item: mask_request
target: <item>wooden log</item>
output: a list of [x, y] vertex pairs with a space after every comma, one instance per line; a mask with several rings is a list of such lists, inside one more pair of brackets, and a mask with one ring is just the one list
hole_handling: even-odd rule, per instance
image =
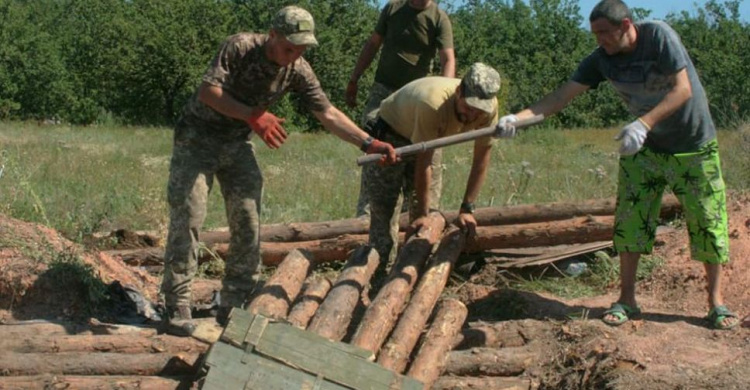
[[209, 345], [192, 338], [188, 338], [163, 335], [148, 337], [128, 335], [67, 335], [49, 336], [27, 335], [22, 337], [0, 339], [0, 350], [9, 352], [30, 353], [90, 352], [135, 353], [165, 353], [190, 352], [201, 353], [206, 351]]
[[192, 382], [188, 379], [182, 381], [175, 379], [166, 378], [155, 376], [74, 376], [40, 375], [38, 376], [26, 376], [0, 377], [0, 389], [14, 390], [27, 389], [65, 389], [88, 390], [116, 389], [165, 390], [183, 388], [189, 388]]
[[466, 238], [465, 234], [457, 227], [453, 225], [444, 233], [439, 247], [432, 257], [427, 269], [419, 281], [410, 301], [388, 341], [378, 354], [378, 363], [385, 367], [402, 374], [406, 367], [408, 359], [446, 284], [452, 267], [463, 250]]
[[460, 390], [469, 389], [492, 390], [530, 390], [534, 388], [531, 381], [532, 380], [512, 377], [479, 377], [481, 378], [469, 377], [441, 376], [433, 385], [432, 390]]
[[45, 374], [74, 375], [109, 375], [174, 376], [191, 375], [195, 374], [196, 369], [194, 365], [198, 358], [199, 353], [157, 353], [135, 354], [105, 353], [26, 353], [22, 354], [3, 351], [0, 355], [0, 376], [27, 376]]
[[[616, 201], [615, 197], [605, 199], [593, 199], [576, 202], [558, 202], [478, 208], [474, 214], [479, 226], [511, 225], [569, 219], [576, 217], [614, 215]], [[353, 218], [331, 221], [262, 225], [260, 241], [265, 242], [289, 242], [323, 240], [338, 237], [344, 235], [367, 235], [369, 231], [369, 220], [365, 218]], [[218, 243], [229, 243], [229, 233], [226, 228], [221, 230], [201, 232], [200, 238], [209, 248]], [[671, 218], [680, 212], [681, 207], [675, 195], [668, 194], [662, 198], [661, 213], [661, 218]], [[401, 231], [405, 230], [409, 225], [408, 217], [405, 212], [401, 217], [399, 222]], [[451, 223], [458, 215], [457, 210], [450, 210], [445, 212], [446, 220]]]
[[0, 340], [6, 340], [15, 338], [34, 337], [39, 337], [59, 335], [114, 335], [118, 334], [125, 335], [130, 335], [134, 337], [150, 337], [156, 335], [157, 331], [154, 327], [142, 327], [126, 325], [102, 323], [95, 321], [88, 324], [70, 323], [55, 323], [46, 321], [32, 320], [30, 321], [24, 321], [8, 324], [0, 325]]
[[311, 321], [308, 330], [334, 341], [341, 341], [344, 337], [350, 324], [355, 309], [362, 298], [363, 293], [379, 262], [379, 256], [376, 250], [368, 246], [363, 246], [356, 250], [350, 258], [334, 284], [332, 289]]
[[521, 347], [519, 348], [473, 348], [468, 350], [454, 351], [450, 352], [448, 358], [444, 375], [466, 376], [516, 376], [522, 374], [536, 358], [535, 354], [529, 352], [526, 348]]
[[430, 254], [434, 245], [439, 240], [445, 224], [445, 220], [440, 213], [434, 212], [429, 214], [423, 226], [406, 243], [400, 251], [387, 280], [365, 313], [351, 343], [364, 349], [377, 353], [387, 337], [405, 306], [409, 296], [418, 279], [421, 268]]
[[476, 238], [467, 244], [467, 250], [475, 252], [492, 249], [520, 247], [549, 246], [565, 244], [584, 243], [608, 240], [612, 238], [614, 217], [610, 216], [600, 216], [596, 217], [583, 217], [560, 221], [537, 223], [512, 226], [496, 226], [478, 227]]
[[256, 314], [262, 314], [268, 317], [280, 319], [286, 319], [291, 304], [297, 297], [304, 281], [310, 273], [312, 269], [313, 261], [312, 257], [308, 254], [298, 250], [292, 250], [286, 257], [247, 308], [248, 312]]
[[291, 309], [287, 319], [291, 324], [301, 329], [305, 329], [325, 298], [332, 286], [331, 282], [328, 278], [322, 277], [308, 283], [298, 300]]
[[461, 328], [469, 311], [463, 303], [455, 299], [445, 299], [439, 305], [433, 321], [427, 332], [422, 339], [422, 343], [416, 353], [414, 360], [407, 371], [407, 375], [425, 383], [425, 388], [429, 389], [441, 374], [445, 366], [452, 341]]

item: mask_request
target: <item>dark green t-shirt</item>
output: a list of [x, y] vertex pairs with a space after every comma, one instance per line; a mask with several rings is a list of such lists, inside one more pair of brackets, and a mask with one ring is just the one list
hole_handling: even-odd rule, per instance
[[375, 77], [375, 81], [395, 90], [416, 79], [427, 76], [431, 70], [432, 61], [439, 49], [453, 48], [453, 37], [452, 26], [447, 15], [434, 1], [424, 10], [418, 10], [408, 5], [408, 0], [391, 0], [382, 10], [374, 31], [383, 37], [383, 45], [378, 66]]

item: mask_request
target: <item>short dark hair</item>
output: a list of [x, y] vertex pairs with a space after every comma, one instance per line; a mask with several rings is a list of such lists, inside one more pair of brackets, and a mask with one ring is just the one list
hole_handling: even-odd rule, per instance
[[631, 20], [633, 19], [631, 11], [623, 1], [619, 0], [601, 0], [593, 9], [589, 17], [589, 21], [592, 22], [598, 19], [603, 18], [616, 25], [620, 25], [626, 18]]

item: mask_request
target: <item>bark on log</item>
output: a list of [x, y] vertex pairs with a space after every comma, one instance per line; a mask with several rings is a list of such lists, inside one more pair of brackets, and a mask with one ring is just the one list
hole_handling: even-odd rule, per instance
[[51, 336], [27, 335], [28, 336], [8, 339], [6, 338], [0, 339], [0, 350], [8, 352], [29, 353], [93, 352], [130, 353], [168, 353], [187, 352], [202, 353], [208, 349], [209, 345], [192, 338], [188, 338], [163, 335], [147, 337], [128, 335], [79, 335], [71, 336], [67, 335]]
[[466, 306], [461, 302], [455, 299], [445, 299], [439, 306], [434, 319], [429, 329], [422, 339], [422, 343], [417, 352], [414, 360], [407, 371], [407, 375], [425, 383], [425, 388], [429, 389], [443, 371], [453, 339], [462, 327], [468, 313]]
[[[479, 208], [475, 211], [475, 218], [479, 226], [488, 226], [532, 223], [567, 219], [575, 217], [613, 215], [616, 202], [615, 198], [585, 200], [580, 202], [559, 202]], [[369, 220], [365, 218], [353, 218], [349, 219], [319, 222], [262, 225], [260, 240], [264, 242], [285, 242], [322, 240], [337, 237], [343, 235], [366, 235], [369, 231]], [[662, 218], [671, 218], [681, 211], [681, 207], [675, 195], [665, 195], [662, 200], [661, 213]], [[229, 233], [227, 229], [220, 231], [207, 231], [201, 233], [200, 238], [209, 248], [218, 243], [229, 243]], [[400, 219], [400, 228], [403, 232], [408, 225], [408, 217], [405, 213]], [[457, 211], [446, 211], [445, 216], [449, 223], [457, 217]]]
[[406, 367], [407, 361], [419, 338], [447, 282], [452, 267], [464, 248], [466, 236], [458, 227], [452, 225], [444, 234], [439, 247], [431, 259], [428, 268], [420, 279], [409, 303], [392, 334], [378, 356], [378, 363], [387, 368], [402, 374]]
[[179, 376], [195, 374], [196, 369], [194, 365], [199, 355], [195, 353], [152, 353], [148, 354], [90, 353], [36, 353], [22, 354], [5, 352], [0, 354], [0, 376], [24, 376], [46, 374], [73, 375], [127, 375], [156, 376]]
[[614, 217], [610, 216], [600, 216], [596, 217], [584, 217], [561, 221], [537, 223], [512, 226], [498, 226], [478, 227], [476, 238], [467, 244], [467, 250], [475, 252], [492, 249], [520, 247], [548, 246], [608, 240], [612, 238]]
[[64, 389], [87, 390], [118, 389], [165, 390], [183, 388], [189, 388], [192, 381], [187, 379], [183, 381], [155, 376], [72, 376], [41, 375], [37, 376], [0, 377], [0, 389], [14, 390], [19, 389]]
[[499, 349], [491, 348], [474, 348], [469, 350], [455, 351], [450, 351], [444, 375], [466, 376], [516, 376], [522, 374], [536, 358], [535, 354], [531, 353], [525, 348], [503, 348]]
[[325, 298], [332, 286], [331, 282], [328, 278], [322, 277], [310, 282], [304, 290], [297, 302], [293, 306], [288, 316], [288, 321], [293, 325], [301, 329], [305, 329]]
[[469, 389], [492, 390], [529, 390], [533, 389], [531, 380], [511, 377], [484, 377], [480, 378], [444, 376], [438, 379], [431, 390], [460, 390]]
[[361, 300], [363, 292], [379, 263], [379, 256], [376, 250], [368, 246], [363, 246], [356, 250], [352, 255], [337, 279], [332, 289], [311, 321], [308, 330], [334, 341], [341, 341], [346, 334], [352, 318], [353, 312]]
[[259, 313], [271, 318], [286, 319], [291, 304], [297, 297], [301, 289], [303, 283], [312, 270], [313, 260], [311, 256], [298, 250], [293, 250], [286, 257], [247, 308], [247, 311], [254, 314]]
[[409, 296], [418, 279], [420, 271], [431, 252], [434, 245], [438, 241], [445, 226], [445, 220], [440, 213], [434, 212], [429, 214], [425, 223], [416, 234], [409, 239], [400, 251], [386, 282], [366, 311], [355, 334], [352, 339], [352, 344], [371, 351], [376, 354], [393, 328], [398, 317], [404, 309]]

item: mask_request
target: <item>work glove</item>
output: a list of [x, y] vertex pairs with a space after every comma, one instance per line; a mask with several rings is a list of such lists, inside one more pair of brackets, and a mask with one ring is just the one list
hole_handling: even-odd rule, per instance
[[516, 134], [516, 129], [513, 123], [518, 121], [519, 119], [516, 115], [510, 114], [504, 116], [500, 118], [495, 128], [495, 133], [494, 131], [493, 137], [498, 138], [513, 138]]
[[627, 156], [635, 154], [642, 148], [647, 137], [647, 133], [649, 129], [645, 123], [639, 119], [638, 119], [625, 126], [615, 138], [616, 141], [621, 141], [621, 145], [619, 151], [620, 155]]
[[393, 146], [389, 143], [381, 141], [377, 139], [373, 139], [370, 144], [365, 147], [364, 150], [367, 154], [379, 154], [383, 155], [378, 163], [381, 165], [389, 165], [397, 163], [400, 160]]
[[267, 111], [264, 111], [258, 114], [255, 114], [247, 118], [246, 122], [251, 129], [264, 141], [269, 148], [276, 149], [280, 147], [287, 138], [287, 134], [282, 126], [285, 120], [283, 118], [279, 118]]
[[358, 90], [358, 81], [350, 80], [347, 85], [345, 96], [346, 105], [352, 108], [356, 107], [357, 94]]

